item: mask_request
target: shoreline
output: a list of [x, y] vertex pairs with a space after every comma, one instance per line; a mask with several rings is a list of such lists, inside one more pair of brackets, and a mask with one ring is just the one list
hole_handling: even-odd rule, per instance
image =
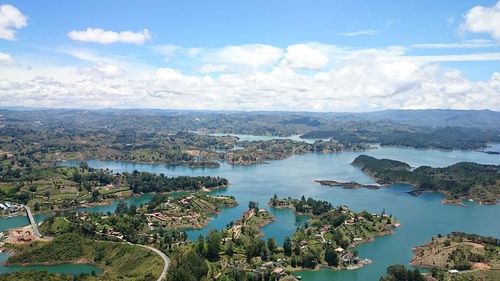
[[[112, 204], [116, 201], [131, 199], [135, 197], [140, 197], [148, 195], [160, 194], [156, 192], [151, 192], [149, 193], [142, 193], [138, 194], [133, 192], [130, 196], [123, 196], [112, 199], [111, 198], [107, 198], [99, 202], [91, 202], [77, 205], [66, 208], [61, 208], [48, 210], [32, 211], [36, 215], [40, 214], [43, 215], [50, 215], [59, 212], [71, 211], [80, 208], [90, 208], [100, 206], [108, 206]], [[177, 192], [201, 192], [208, 193], [213, 192], [220, 189], [228, 188], [230, 184], [226, 184], [228, 185], [223, 185], [215, 187], [211, 189], [204, 188], [197, 190], [178, 190], [166, 192], [166, 194]], [[4, 214], [0, 215], [0, 219], [7, 218], [11, 218], [15, 217], [24, 216], [25, 214], [24, 209], [23, 211], [19, 211], [15, 213], [10, 213], [10, 215], [6, 215]]]
[[[474, 202], [479, 205], [496, 205], [498, 202], [498, 197], [495, 202], [487, 201], [482, 201], [472, 197], [461, 197], [457, 199], [447, 199], [448, 193], [442, 190], [422, 190], [416, 189], [416, 187], [413, 183], [407, 182], [398, 182], [383, 184], [362, 184], [354, 181], [352, 182], [342, 182], [334, 180], [313, 180], [313, 182], [317, 183], [323, 186], [336, 187], [341, 187], [345, 189], [351, 189], [366, 188], [372, 190], [377, 190], [381, 188], [389, 188], [394, 185], [399, 184], [406, 184], [412, 186], [412, 190], [405, 193], [415, 196], [418, 196], [424, 193], [438, 193], [443, 196], [440, 204], [451, 205], [455, 205], [459, 206], [466, 207], [463, 201], [469, 201]], [[376, 181], [380, 180], [369, 173], [366, 173]]]

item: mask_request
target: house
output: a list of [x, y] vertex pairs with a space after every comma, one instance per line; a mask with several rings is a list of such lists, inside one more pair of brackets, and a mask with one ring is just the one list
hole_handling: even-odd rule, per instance
[[357, 264], [359, 261], [359, 257], [358, 257], [351, 253], [345, 253], [341, 258], [342, 262], [344, 263], [353, 264]]
[[343, 248], [339, 247], [334, 250], [338, 253], [341, 253], [345, 250]]
[[355, 224], [355, 222], [354, 218], [349, 218], [349, 219], [344, 221], [344, 224], [347, 225], [351, 225]]
[[448, 270], [448, 272], [454, 274], [459, 273], [459, 271], [455, 269], [450, 269], [452, 270]]
[[275, 274], [279, 276], [282, 276], [286, 274], [284, 269], [280, 267], [278, 267], [273, 270], [273, 274]]

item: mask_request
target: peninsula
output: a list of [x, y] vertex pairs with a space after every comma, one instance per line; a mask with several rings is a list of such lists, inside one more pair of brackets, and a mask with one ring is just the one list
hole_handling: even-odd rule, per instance
[[407, 183], [414, 186], [414, 190], [409, 193], [417, 196], [423, 192], [441, 192], [445, 197], [443, 203], [459, 203], [463, 200], [466, 199], [483, 204], [496, 204], [500, 194], [500, 165], [487, 165], [468, 162], [462, 162], [443, 168], [435, 168], [427, 166], [423, 166], [413, 169], [409, 164], [399, 161], [388, 159], [379, 159], [365, 155], [359, 155], [351, 164], [356, 166], [376, 180], [377, 185], [366, 185], [353, 182], [345, 183], [332, 180], [316, 180], [319, 184], [331, 186], [341, 186], [345, 188], [357, 188], [362, 187], [375, 189], [397, 183]]

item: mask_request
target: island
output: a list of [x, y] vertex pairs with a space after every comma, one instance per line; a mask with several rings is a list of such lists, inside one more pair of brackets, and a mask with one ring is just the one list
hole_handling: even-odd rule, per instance
[[219, 213], [221, 209], [233, 207], [237, 205], [237, 201], [232, 196], [214, 196], [201, 193], [192, 193], [187, 196], [177, 197], [173, 197], [168, 194], [156, 194], [153, 198], [147, 205], [145, 215], [147, 218], [148, 224], [152, 227], [164, 227], [170, 229], [199, 229], [205, 227], [208, 223], [211, 217]]
[[411, 264], [417, 267], [430, 268], [430, 274], [435, 280], [442, 281], [449, 280], [453, 281], [458, 280], [500, 280], [500, 239], [473, 234], [469, 234], [460, 232], [454, 232], [447, 235], [439, 235], [424, 245], [413, 248], [414, 255]]
[[308, 143], [303, 141], [299, 141], [288, 139], [274, 139], [276, 140], [258, 141], [247, 141], [237, 142], [240, 148], [229, 151], [225, 156], [226, 161], [233, 165], [247, 165], [263, 163], [270, 160], [281, 160], [297, 154], [302, 154], [310, 152], [332, 153], [342, 151], [357, 151], [369, 149], [369, 145], [362, 143], [356, 143], [340, 142], [334, 139], [326, 140], [317, 140], [313, 143]]
[[319, 184], [331, 186], [342, 186], [346, 188], [354, 188], [363, 187], [375, 189], [397, 183], [407, 183], [413, 185], [415, 189], [409, 193], [417, 196], [423, 192], [438, 192], [444, 195], [443, 203], [459, 203], [463, 200], [475, 201], [481, 204], [496, 204], [500, 194], [500, 165], [487, 165], [468, 162], [460, 162], [444, 168], [435, 168], [427, 166], [423, 166], [413, 169], [409, 164], [399, 161], [388, 159], [379, 159], [365, 155], [360, 155], [351, 163], [355, 166], [360, 167], [362, 171], [373, 177], [376, 181], [378, 185], [365, 185], [354, 182], [346, 183], [339, 182], [332, 180], [316, 180]]
[[329, 202], [302, 197], [301, 199], [284, 198], [280, 199], [275, 195], [269, 202], [269, 206], [276, 208], [292, 208], [298, 214], [305, 215], [309, 217], [306, 223], [297, 230], [291, 238], [286, 239], [284, 249], [285, 253], [290, 259], [290, 270], [311, 269], [316, 269], [320, 267], [329, 267], [333, 269], [354, 269], [370, 263], [370, 260], [359, 257], [354, 247], [359, 244], [371, 241], [377, 236], [391, 234], [399, 224], [395, 218], [383, 211], [377, 214], [373, 214], [366, 211], [354, 212], [346, 206], [333, 207]]

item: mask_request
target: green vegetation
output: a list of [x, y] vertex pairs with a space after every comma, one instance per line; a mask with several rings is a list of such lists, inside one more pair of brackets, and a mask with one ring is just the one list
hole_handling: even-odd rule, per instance
[[162, 174], [158, 175], [146, 172], [135, 171], [131, 173], [115, 174], [108, 170], [94, 169], [88, 166], [87, 162], [82, 162], [79, 167], [64, 167], [40, 165], [24, 157], [14, 156], [0, 163], [4, 167], [0, 171], [0, 195], [2, 199], [30, 205], [34, 211], [45, 210], [62, 209], [92, 203], [106, 202], [112, 199], [128, 197], [135, 193], [182, 191], [191, 191], [211, 189], [228, 185], [227, 179], [207, 176], [191, 177], [186, 176], [172, 177], [167, 177]]
[[[431, 242], [419, 247], [415, 248], [412, 264], [419, 267], [431, 268], [431, 275], [439, 281], [454, 280], [498, 280], [500, 277], [500, 240], [496, 238], [458, 232], [454, 232], [445, 236], [433, 237]], [[456, 273], [448, 270], [456, 270], [461, 272]]]
[[269, 205], [273, 207], [290, 207], [300, 214], [305, 214], [309, 216], [309, 220], [295, 232], [291, 239], [286, 239], [284, 246], [284, 252], [291, 260], [290, 264], [292, 268], [314, 268], [318, 266], [329, 266], [333, 268], [355, 268], [370, 262], [359, 258], [356, 251], [351, 249], [359, 243], [372, 240], [375, 236], [392, 233], [394, 227], [398, 225], [396, 220], [391, 215], [386, 215], [384, 211], [380, 214], [371, 214], [365, 211], [357, 213], [350, 210], [346, 206], [333, 207], [329, 202], [308, 198], [296, 199], [288, 198], [280, 199], [275, 196], [270, 199]]
[[213, 196], [200, 193], [196, 193], [188, 196], [178, 198], [174, 198], [167, 194], [157, 194], [147, 205], [147, 219], [151, 226], [156, 227], [165, 227], [170, 229], [199, 228], [206, 226], [211, 216], [219, 213], [221, 209], [233, 207], [238, 205], [234, 197], [226, 196]]
[[332, 139], [327, 141], [319, 140], [313, 143], [309, 143], [287, 139], [275, 139], [277, 140], [261, 141], [248, 141], [240, 142], [237, 144], [243, 148], [239, 149], [233, 150], [226, 154], [226, 160], [231, 164], [246, 165], [260, 163], [270, 160], [281, 160], [289, 157], [295, 154], [303, 154], [309, 152], [321, 152], [326, 153], [350, 150], [364, 150], [368, 148], [368, 145], [360, 144], [342, 143]]
[[163, 268], [163, 260], [156, 254], [146, 249], [128, 244], [89, 240], [75, 234], [64, 234], [55, 238], [50, 242], [35, 242], [26, 246], [18, 253], [8, 259], [8, 264], [42, 264], [65, 263], [88, 263], [95, 264], [104, 270], [100, 276], [86, 276], [85, 280], [156, 280], [160, 274]]
[[143, 244], [158, 240], [159, 231], [172, 230], [181, 230], [187, 228], [200, 228], [205, 227], [211, 216], [218, 213], [223, 208], [235, 207], [237, 203], [233, 197], [225, 196], [213, 196], [201, 193], [188, 194], [175, 198], [167, 194], [156, 194], [148, 204], [137, 207], [133, 205], [127, 206], [123, 201], [119, 202], [114, 214], [84, 213], [67, 212], [63, 214], [47, 218], [41, 225], [40, 229], [44, 235], [55, 236], [70, 232], [77, 233], [85, 237], [96, 239], [103, 239], [115, 241], [126, 241]]
[[318, 130], [309, 132], [301, 136], [304, 138], [334, 138], [340, 141], [352, 143], [379, 143], [383, 145], [403, 146], [407, 147], [422, 148], [457, 149], [475, 149], [485, 147], [488, 142], [493, 142], [498, 141], [499, 136], [497, 132], [489, 130], [483, 130], [475, 128], [448, 127], [440, 128], [406, 127], [399, 127], [392, 125], [380, 130], [373, 130], [373, 128], [379, 128], [379, 124], [366, 129], [359, 130], [350, 129], [341, 127], [333, 130]]
[[0, 275], [0, 281], [10, 281], [14, 280], [19, 281], [80, 281], [87, 280], [88, 275], [84, 275], [70, 276], [62, 274], [49, 273], [46, 271], [17, 271], [19, 272], [8, 273]]
[[250, 202], [248, 211], [243, 214], [242, 218], [228, 225], [227, 229], [223, 231], [211, 231], [206, 238], [200, 236], [197, 241], [191, 244], [181, 245], [173, 251], [171, 268], [168, 276], [168, 280], [176, 281], [191, 280], [226, 280], [276, 280], [285, 275], [284, 271], [274, 275], [272, 270], [282, 265], [283, 252], [272, 238], [266, 241], [260, 240], [260, 227], [269, 223], [274, 219], [268, 211], [259, 208], [255, 202]]
[[409, 183], [415, 186], [414, 194], [418, 194], [425, 191], [435, 191], [443, 193], [449, 201], [456, 202], [462, 199], [472, 199], [487, 204], [495, 204], [500, 194], [500, 165], [484, 165], [475, 163], [465, 162], [458, 163], [444, 168], [435, 168], [424, 166], [411, 170], [409, 165], [403, 162], [386, 159], [378, 159], [364, 155], [360, 155], [353, 161], [353, 165], [358, 166], [365, 172], [373, 176], [380, 184], [390, 184], [398, 182], [402, 182]]
[[178, 190], [198, 190], [203, 188], [210, 189], [226, 186], [229, 184], [228, 180], [223, 178], [206, 176], [199, 176], [193, 177], [185, 176], [171, 177], [173, 178], [165, 177], [163, 174], [157, 175], [147, 172], [141, 172], [135, 171], [132, 173], [125, 173], [123, 174], [129, 186], [134, 193], [149, 192], [166, 192]]
[[380, 281], [426, 281], [427, 279], [420, 273], [418, 269], [410, 270], [412, 269], [406, 269], [404, 265], [392, 265], [387, 268], [387, 275], [380, 278]]

